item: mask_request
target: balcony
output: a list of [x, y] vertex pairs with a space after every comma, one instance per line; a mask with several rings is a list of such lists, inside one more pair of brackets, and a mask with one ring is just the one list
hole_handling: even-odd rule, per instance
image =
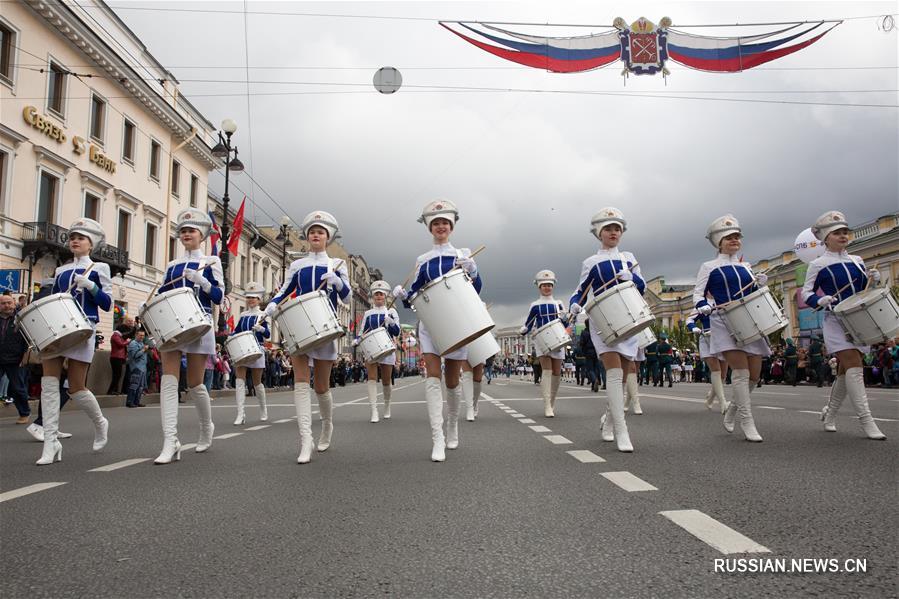
[[[47, 222], [28, 222], [23, 224], [23, 257], [30, 257], [34, 262], [47, 255], [54, 256], [58, 262], [63, 263], [70, 260], [73, 256], [67, 245], [68, 235], [68, 229]], [[109, 245], [105, 245], [92, 253], [92, 259], [109, 265], [112, 276], [122, 275], [129, 270], [128, 252]]]

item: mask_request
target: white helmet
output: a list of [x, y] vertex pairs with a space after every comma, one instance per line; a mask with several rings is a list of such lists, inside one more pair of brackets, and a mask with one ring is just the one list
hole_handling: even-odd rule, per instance
[[541, 285], [547, 283], [552, 284], [554, 287], [556, 283], [556, 277], [554, 273], [550, 270], [541, 270], [535, 275], [535, 279], [534, 281], [535, 285], [539, 287]]
[[248, 298], [253, 297], [257, 298], [262, 299], [265, 293], [265, 287], [261, 284], [257, 282], [248, 282], [245, 287], [245, 296]]
[[105, 233], [98, 222], [89, 218], [79, 218], [69, 227], [69, 234], [77, 233], [90, 239], [92, 245], [92, 249], [96, 250], [105, 244]]
[[821, 241], [825, 241], [826, 238], [830, 233], [842, 228], [848, 228], [848, 223], [844, 214], [838, 211], [828, 211], [822, 215], [817, 219], [812, 227], [812, 231], [816, 238]]
[[619, 209], [612, 207], [604, 207], [591, 218], [591, 232], [599, 239], [602, 228], [610, 224], [617, 224], [622, 228], [622, 232], [627, 231], [626, 222], [623, 214]]
[[370, 292], [372, 295], [376, 292], [383, 292], [386, 296], [390, 294], [392, 289], [389, 284], [385, 281], [381, 280], [377, 280], [371, 284], [370, 288]]
[[200, 232], [203, 240], [208, 237], [212, 228], [212, 221], [209, 215], [205, 211], [194, 208], [187, 208], [178, 213], [176, 219], [177, 227], [179, 231], [183, 228], [191, 228], [196, 229]]
[[339, 226], [335, 217], [331, 214], [325, 211], [315, 211], [307, 214], [301, 225], [301, 229], [300, 238], [306, 241], [309, 228], [316, 225], [322, 227], [327, 231], [329, 236], [328, 241], [330, 243], [339, 238]]
[[427, 204], [424, 208], [418, 222], [423, 222], [430, 231], [430, 223], [437, 218], [444, 218], [450, 221], [454, 225], [459, 219], [459, 213], [454, 203], [447, 200], [436, 200]]
[[715, 248], [719, 250], [719, 245], [722, 239], [734, 233], [741, 233], [741, 229], [738, 220], [731, 214], [727, 214], [714, 220], [708, 227], [706, 237]]

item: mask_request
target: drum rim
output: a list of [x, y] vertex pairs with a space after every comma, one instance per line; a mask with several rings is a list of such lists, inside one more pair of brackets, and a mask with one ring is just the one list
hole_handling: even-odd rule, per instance
[[426, 292], [429, 288], [433, 287], [441, 281], [450, 277], [451, 276], [463, 276], [467, 278], [467, 273], [460, 268], [452, 268], [449, 272], [445, 273], [439, 277], [433, 279], [423, 286], [414, 294], [408, 298], [409, 303], [414, 305], [415, 300], [420, 297], [422, 293]]
[[[872, 288], [863, 290], [854, 294], [845, 300], [838, 303], [833, 309], [834, 314], [840, 315], [854, 309], [864, 309], [876, 302], [886, 300], [890, 295], [889, 290], [885, 287], [874, 287]], [[875, 295], [879, 295], [874, 302], [867, 304], [864, 302], [870, 299], [869, 296]], [[851, 303], [856, 297], [858, 301], [853, 304]], [[843, 307], [849, 305], [848, 309]]]
[[[624, 289], [636, 288], [634, 281], [623, 281], [605, 290], [597, 296], [592, 296], [590, 301], [584, 305], [584, 311], [589, 312], [590, 308], [594, 306], [605, 297], [610, 296], [614, 293], [619, 293]], [[637, 291], [639, 295], [639, 290], [637, 290]]]

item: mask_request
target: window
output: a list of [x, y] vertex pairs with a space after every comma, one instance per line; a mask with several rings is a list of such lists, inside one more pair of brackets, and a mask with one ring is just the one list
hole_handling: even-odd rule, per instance
[[49, 84], [48, 91], [48, 109], [60, 116], [64, 116], [66, 79], [67, 70], [63, 67], [55, 62], [51, 61], [49, 66], [48, 73]]
[[169, 238], [168, 259], [173, 260], [176, 255], [177, 245], [177, 240], [174, 236]]
[[131, 215], [128, 211], [120, 209], [118, 216], [118, 230], [117, 245], [118, 249], [125, 251], [129, 251], [130, 243], [130, 231]]
[[90, 138], [98, 143], [103, 144], [104, 140], [106, 111], [106, 100], [92, 93], [91, 100], [90, 125]]
[[100, 210], [101, 206], [101, 198], [90, 192], [85, 192], [84, 209], [84, 216], [91, 219], [99, 221]]
[[124, 122], [122, 156], [123, 161], [130, 164], [134, 164], [134, 156], [136, 127], [134, 123], [126, 119]]
[[197, 201], [199, 184], [199, 180], [197, 176], [192, 174], [190, 180], [190, 207], [198, 207]]
[[258, 281], [257, 277], [259, 264], [259, 260], [257, 259], [253, 259], [252, 262], [251, 280], [254, 281]]
[[240, 256], [240, 281], [241, 287], [245, 287], [247, 282], [247, 260], [246, 256]]
[[156, 141], [151, 139], [150, 158], [150, 177], [159, 182], [159, 173], [160, 157], [161, 145]]
[[171, 183], [171, 192], [173, 196], [178, 197], [180, 188], [180, 174], [181, 166], [179, 162], [172, 160]]
[[147, 222], [146, 227], [146, 243], [145, 264], [152, 266], [155, 266], [156, 262], [155, 258], [156, 256], [156, 242], [158, 226]]
[[14, 50], [16, 43], [16, 35], [14, 31], [3, 23], [0, 23], [0, 80], [12, 85], [13, 77], [13, 62]]
[[7, 199], [7, 178], [10, 166], [10, 155], [7, 151], [0, 149], [0, 213], [4, 214], [8, 212]]
[[38, 205], [37, 222], [45, 222], [52, 223], [56, 220], [57, 206], [57, 200], [59, 192], [60, 182], [60, 178], [50, 173], [42, 170], [40, 174], [40, 181]]

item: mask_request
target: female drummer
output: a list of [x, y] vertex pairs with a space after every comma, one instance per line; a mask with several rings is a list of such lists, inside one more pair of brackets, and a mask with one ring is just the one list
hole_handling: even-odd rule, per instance
[[[325, 283], [330, 303], [336, 314], [338, 297], [344, 299], [350, 295], [350, 285], [345, 261], [330, 258], [327, 253], [327, 245], [338, 238], [339, 225], [335, 217], [326, 211], [313, 211], [306, 216], [301, 225], [301, 238], [309, 242], [309, 254], [291, 263], [284, 284], [266, 308], [265, 313], [270, 317], [274, 315], [280, 302], [288, 296], [295, 297], [314, 292]], [[332, 396], [330, 390], [331, 369], [337, 358], [337, 340], [316, 346], [304, 354], [291, 355], [294, 374], [294, 401], [297, 414], [300, 439], [298, 463], [305, 464], [310, 462], [312, 454], [311, 405], [310, 377], [314, 372], [314, 384], [322, 427], [317, 446], [318, 452], [324, 452], [329, 448], [333, 431], [332, 410]]]
[[765, 273], [754, 275], [749, 264], [741, 261], [742, 235], [739, 223], [733, 215], [728, 214], [714, 220], [708, 228], [706, 237], [718, 252], [717, 258], [704, 263], [699, 270], [693, 296], [694, 305], [699, 315], [710, 316], [711, 337], [709, 343], [709, 355], [722, 354], [732, 371], [733, 400], [725, 411], [723, 425], [728, 432], [733, 432], [737, 413], [739, 413], [741, 428], [747, 440], [753, 442], [762, 442], [762, 438], [757, 431], [751, 410], [751, 392], [759, 381], [762, 358], [772, 353], [765, 336], [755, 341], [738, 347], [723, 318], [714, 308], [749, 295], [768, 282]]
[[[392, 291], [387, 281], [379, 280], [371, 284], [370, 291], [374, 307], [366, 311], [363, 317], [364, 322], [362, 335], [384, 326], [390, 336], [394, 338], [400, 335], [399, 317], [395, 309], [386, 307], [387, 294]], [[384, 411], [383, 416], [386, 420], [391, 418], [390, 405], [393, 369], [396, 362], [396, 352], [392, 352], [374, 362], [366, 363], [367, 377], [367, 388], [371, 412], [371, 423], [379, 423], [379, 416], [377, 406], [377, 378], [380, 371], [384, 400]], [[352, 341], [355, 347], [359, 344], [361, 336]]]
[[[847, 394], [854, 405], [861, 426], [869, 439], [882, 440], [886, 438], [874, 421], [869, 408], [864, 383], [862, 358], [869, 350], [868, 346], [857, 345], [849, 340], [832, 308], [853, 295], [865, 290], [870, 279], [876, 283], [880, 281], [880, 272], [875, 269], [867, 269], [861, 257], [846, 253], [850, 232], [845, 216], [839, 211], [829, 211], [818, 218], [812, 228], [814, 235], [826, 245], [825, 254], [812, 261], [808, 269], [802, 295], [806, 304], [817, 309], [827, 309], [824, 319], [823, 331], [828, 351], [836, 354], [839, 366], [838, 374], [833, 384], [829, 400], [822, 412], [825, 431], [836, 432], [835, 416]], [[819, 289], [823, 295], [818, 296]]]
[[[557, 319], [567, 326], [569, 319], [562, 302], [553, 298], [553, 292], [556, 281], [556, 277], [552, 270], [540, 270], [535, 277], [534, 283], [538, 288], [541, 297], [532, 303], [525, 323], [519, 330], [520, 335], [525, 335]], [[537, 355], [544, 374], [541, 380], [541, 388], [544, 405], [544, 416], [548, 418], [554, 417], [554, 406], [561, 379], [561, 370], [566, 348], [562, 347], [555, 351]], [[551, 376], [545, 375], [551, 372]]]
[[[568, 302], [571, 315], [576, 315], [582, 311], [582, 303], [590, 290], [595, 298], [608, 288], [632, 281], [642, 295], [646, 287], [633, 253], [620, 251], [618, 247], [621, 238], [626, 229], [626, 222], [622, 212], [618, 208], [608, 207], [599, 211], [591, 220], [592, 232], [602, 244], [598, 252], [583, 261], [579, 286]], [[624, 414], [624, 400], [623, 373], [628, 370], [638, 351], [638, 338], [632, 337], [609, 344], [604, 343], [594, 327], [590, 327], [590, 335], [596, 350], [605, 368], [608, 397], [607, 409], [601, 420], [603, 441], [616, 441], [618, 450], [622, 452], [632, 452], [633, 448], [629, 436]]]
[[689, 317], [686, 323], [687, 329], [697, 335], [700, 358], [709, 367], [711, 387], [705, 401], [707, 407], [710, 411], [717, 397], [721, 412], [725, 415], [728, 405], [725, 395], [723, 382], [728, 368], [727, 362], [722, 354], [712, 354], [710, 348], [711, 325], [710, 316], [694, 312]]
[[[432, 444], [431, 461], [442, 463], [445, 459], [445, 449], [455, 449], [459, 446], [458, 429], [458, 419], [462, 395], [460, 383], [460, 372], [467, 358], [467, 351], [464, 347], [443, 356], [445, 367], [444, 373], [447, 392], [447, 425], [445, 437], [443, 429], [443, 404], [441, 384], [441, 357], [434, 345], [425, 324], [420, 323], [419, 338], [428, 376], [425, 382], [425, 392], [431, 430]], [[475, 263], [468, 248], [457, 249], [450, 244], [449, 239], [459, 218], [458, 211], [453, 203], [445, 200], [438, 200], [426, 204], [418, 221], [424, 223], [433, 238], [433, 249], [417, 258], [415, 266], [417, 277], [408, 292], [399, 284], [392, 290], [395, 297], [403, 300], [407, 308], [412, 308], [406, 298], [416, 293], [430, 282], [443, 276], [458, 266], [468, 273], [476, 290], [480, 293], [482, 283]]]
[[[233, 425], [243, 425], [245, 421], [246, 377], [248, 369], [250, 374], [259, 403], [261, 421], [267, 421], [266, 389], [262, 381], [262, 377], [265, 367], [265, 353], [264, 348], [262, 355], [252, 363], [236, 367], [235, 390], [235, 396], [238, 412]], [[259, 282], [251, 282], [246, 285], [245, 294], [247, 301], [247, 311], [241, 313], [237, 324], [231, 336], [252, 330], [261, 349], [266, 339], [270, 338], [270, 330], [263, 311], [258, 307], [265, 292], [265, 288]]]
[[[62, 446], [58, 439], [58, 429], [60, 405], [60, 382], [64, 360], [68, 358], [67, 374], [70, 398], [92, 419], [95, 435], [93, 445], [93, 451], [100, 451], [107, 444], [108, 421], [103, 415], [94, 394], [86, 387], [86, 377], [95, 349], [95, 333], [91, 335], [88, 339], [64, 351], [59, 355], [42, 359], [41, 398], [41, 409], [43, 418], [44, 442], [42, 454], [36, 465], [48, 465], [61, 460]], [[69, 228], [68, 245], [74, 256], [73, 261], [56, 269], [52, 293], [71, 293], [82, 309], [94, 330], [99, 322], [99, 310], [108, 311], [112, 308], [110, 268], [104, 263], [94, 263], [90, 258], [91, 251], [100, 248], [105, 242], [105, 235], [99, 223], [92, 219], [80, 218]]]

